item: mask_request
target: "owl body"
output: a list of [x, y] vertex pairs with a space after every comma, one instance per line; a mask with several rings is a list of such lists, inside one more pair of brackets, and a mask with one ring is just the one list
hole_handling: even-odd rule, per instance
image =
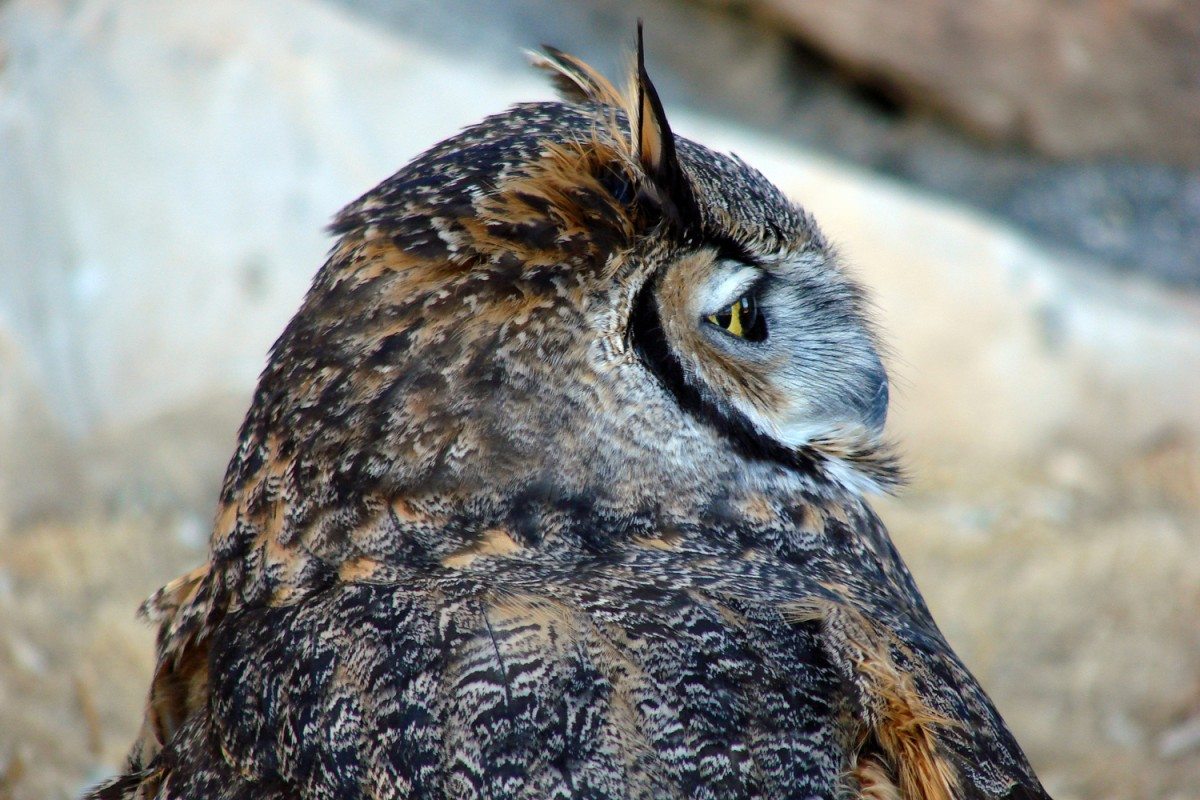
[[898, 473], [881, 440], [888, 388], [860, 291], [843, 275], [813, 220], [743, 162], [674, 136], [642, 66], [626, 98], [579, 61], [551, 49], [541, 63], [555, 73], [566, 102], [519, 105], [439, 144], [343, 211], [333, 225], [339, 239], [298, 313], [273, 347], [224, 482], [208, 563], [160, 590], [145, 608], [161, 628], [144, 729], [124, 774], [95, 790], [94, 797], [333, 798], [1036, 798], [1045, 794], [990, 701], [946, 644], [863, 491], [893, 485]]

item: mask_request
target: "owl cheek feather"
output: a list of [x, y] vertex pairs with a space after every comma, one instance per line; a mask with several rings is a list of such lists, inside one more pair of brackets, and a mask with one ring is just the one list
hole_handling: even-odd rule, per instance
[[794, 382], [783, 394], [787, 398], [774, 419], [781, 443], [793, 448], [820, 443], [838, 443], [843, 447], [859, 449], [871, 447], [880, 442], [886, 422], [889, 398], [888, 378], [885, 371], [875, 358], [875, 363], [847, 373], [821, 377], [815, 381]]

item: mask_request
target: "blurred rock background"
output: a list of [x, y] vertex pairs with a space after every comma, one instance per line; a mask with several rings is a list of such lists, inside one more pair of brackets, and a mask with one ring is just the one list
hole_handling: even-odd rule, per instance
[[216, 487], [266, 349], [296, 306], [330, 242], [321, 230], [334, 212], [426, 147], [487, 113], [550, 93], [519, 52], [548, 41], [618, 74], [639, 16], [646, 20], [650, 66], [679, 132], [744, 156], [814, 212], [873, 294], [892, 348], [895, 436], [910, 455], [914, 486], [881, 508], [948, 637], [991, 692], [1056, 798], [1200, 798], [1200, 338], [1200, 4], [1186, 0], [928, 0], [587, 2], [454, 0], [0, 0], [0, 800], [71, 796], [116, 768], [137, 728], [152, 659], [152, 633], [133, 618], [137, 602], [203, 556]]

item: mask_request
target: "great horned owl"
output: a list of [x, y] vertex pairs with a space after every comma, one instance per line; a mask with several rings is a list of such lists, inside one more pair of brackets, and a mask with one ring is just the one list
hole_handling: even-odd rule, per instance
[[162, 588], [146, 606], [161, 628], [144, 729], [125, 773], [93, 791], [94, 798], [871, 798], [1044, 798], [1045, 792], [986, 695], [947, 645], [864, 492], [896, 483], [898, 472], [881, 441], [889, 387], [860, 290], [842, 273], [814, 221], [746, 163], [673, 135], [642, 63], [641, 46], [626, 95], [577, 59], [548, 48], [538, 63], [552, 72], [565, 102], [521, 104], [440, 143], [341, 212], [332, 227], [340, 237], [299, 311], [272, 349], [223, 485], [208, 564]]

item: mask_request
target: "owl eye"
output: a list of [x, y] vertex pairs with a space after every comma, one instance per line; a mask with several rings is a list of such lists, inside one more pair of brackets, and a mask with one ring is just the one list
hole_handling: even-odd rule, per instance
[[766, 329], [765, 322], [759, 312], [757, 301], [752, 295], [746, 294], [725, 309], [706, 317], [707, 321], [734, 336], [749, 341], [760, 341], [766, 338]]

